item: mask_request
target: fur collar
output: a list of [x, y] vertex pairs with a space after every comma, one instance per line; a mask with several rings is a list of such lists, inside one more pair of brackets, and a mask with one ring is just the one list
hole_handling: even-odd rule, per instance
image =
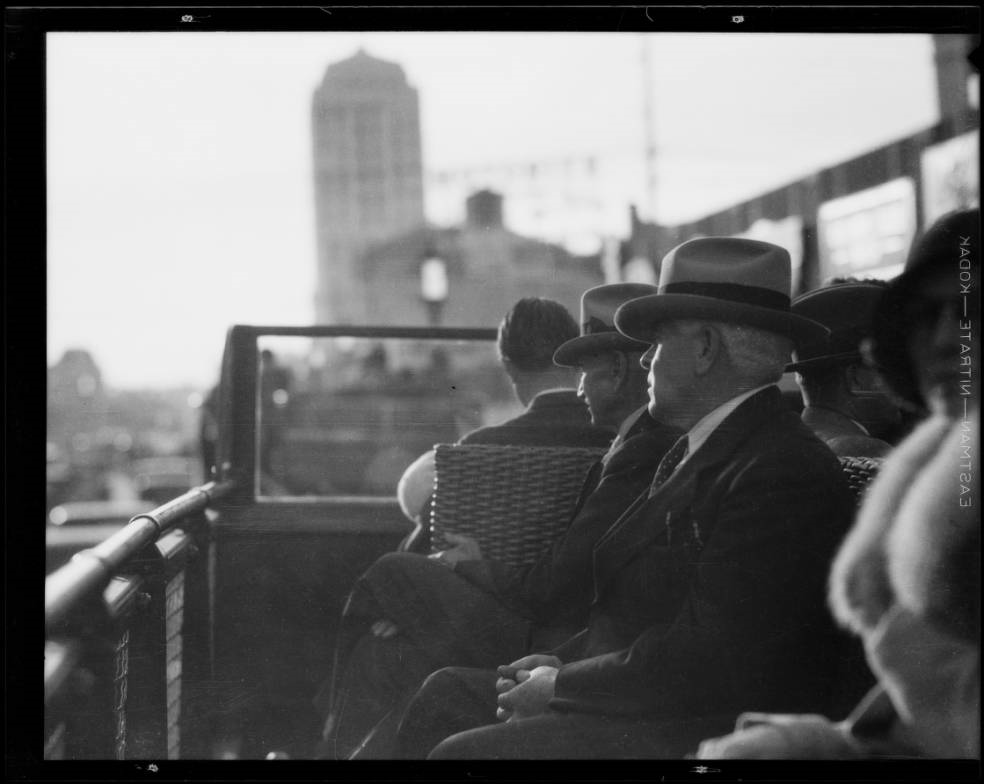
[[980, 524], [976, 507], [960, 507], [960, 483], [961, 442], [972, 439], [971, 453], [976, 455], [978, 418], [975, 412], [969, 424], [935, 416], [925, 421], [887, 458], [867, 494], [855, 524], [839, 551], [831, 571], [829, 601], [836, 618], [857, 633], [870, 632], [889, 608], [897, 603], [953, 633], [976, 638], [979, 580]]

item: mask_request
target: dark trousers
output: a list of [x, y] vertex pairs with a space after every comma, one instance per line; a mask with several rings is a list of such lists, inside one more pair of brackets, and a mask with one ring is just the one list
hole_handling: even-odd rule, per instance
[[[385, 727], [376, 728], [390, 715], [394, 726], [406, 703], [429, 674], [448, 665], [491, 667], [512, 661], [527, 653], [531, 622], [499, 602], [494, 594], [475, 586], [438, 562], [413, 553], [391, 553], [379, 559], [358, 581], [347, 605], [330, 688], [316, 700], [329, 716], [319, 756], [344, 760], [363, 745], [359, 758], [392, 756]], [[390, 619], [399, 629], [398, 634], [388, 639], [377, 638], [368, 631], [370, 624], [382, 618]], [[375, 727], [374, 741], [363, 743]]]
[[431, 675], [410, 702], [400, 723], [394, 756], [398, 758], [461, 759], [681, 759], [694, 752], [701, 740], [730, 732], [734, 728], [735, 714], [694, 717], [673, 721], [552, 711], [540, 716], [501, 723], [496, 720], [495, 671], [467, 668], [446, 668]]

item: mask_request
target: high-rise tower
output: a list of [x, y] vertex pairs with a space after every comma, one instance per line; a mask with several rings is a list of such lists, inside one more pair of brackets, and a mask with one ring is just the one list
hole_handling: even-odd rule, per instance
[[365, 316], [366, 291], [358, 261], [368, 246], [419, 226], [424, 222], [422, 163], [417, 90], [408, 84], [403, 70], [399, 65], [372, 57], [360, 49], [354, 56], [329, 66], [313, 97], [312, 117], [318, 268], [315, 310], [318, 323], [362, 323]]

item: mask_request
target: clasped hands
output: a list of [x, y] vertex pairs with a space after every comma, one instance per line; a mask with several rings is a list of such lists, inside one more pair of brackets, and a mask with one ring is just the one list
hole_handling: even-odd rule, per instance
[[[472, 537], [446, 532], [445, 538], [453, 547], [427, 555], [427, 557], [452, 569], [457, 562], [472, 560], [478, 560], [482, 558], [481, 550], [478, 541]], [[394, 636], [399, 632], [399, 628], [390, 619], [380, 619], [371, 624], [371, 632], [376, 638], [388, 639]]]
[[504, 722], [539, 715], [547, 711], [549, 702], [553, 698], [555, 681], [561, 662], [557, 657], [545, 654], [532, 654], [507, 665], [498, 666], [497, 670], [499, 677], [496, 683], [497, 699], [497, 719]]

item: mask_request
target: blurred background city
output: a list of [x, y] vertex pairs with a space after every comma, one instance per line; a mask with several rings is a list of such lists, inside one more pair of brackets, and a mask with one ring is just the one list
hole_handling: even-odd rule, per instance
[[[891, 277], [899, 272], [913, 235], [949, 209], [979, 202], [979, 83], [967, 56], [979, 41], [968, 36], [414, 33], [63, 33], [47, 35], [48, 333], [47, 510], [50, 524], [126, 519], [206, 479], [216, 424], [212, 417], [225, 331], [233, 323], [492, 327], [520, 296], [551, 296], [576, 314], [581, 291], [605, 281], [655, 281], [663, 253], [697, 235], [742, 235], [771, 241], [790, 249], [796, 294], [835, 276]], [[415, 373], [440, 371], [452, 357], [471, 385], [423, 442], [383, 456], [376, 478], [360, 486], [321, 488], [315, 478], [270, 471], [283, 492], [392, 492], [393, 479], [420, 450], [506, 412], [511, 395], [493, 356], [455, 348], [414, 358], [414, 347], [271, 343], [263, 351], [263, 422], [307, 429], [328, 415], [306, 402], [328, 363], [335, 392], [365, 396], [375, 384], [411, 389]]]

